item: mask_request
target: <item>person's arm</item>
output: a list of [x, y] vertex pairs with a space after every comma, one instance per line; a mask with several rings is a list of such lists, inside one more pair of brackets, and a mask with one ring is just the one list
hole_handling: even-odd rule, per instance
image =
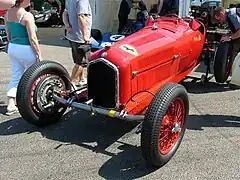
[[71, 33], [72, 29], [72, 28], [69, 22], [67, 9], [65, 9], [62, 15], [62, 19], [66, 30], [70, 33]]
[[236, 39], [240, 37], [240, 17], [236, 14], [229, 16], [230, 19], [234, 26], [237, 31], [236, 33], [232, 34], [231, 39], [232, 37], [232, 40]]
[[235, 33], [231, 35], [231, 40], [234, 40], [240, 38], [240, 29], [237, 29], [239, 30]]
[[79, 16], [80, 29], [83, 35], [83, 38], [86, 44], [90, 44], [90, 39], [87, 29], [86, 20], [86, 16], [88, 13], [88, 5], [89, 1], [87, 0], [83, 0], [81, 1], [77, 1], [77, 13]]
[[85, 14], [80, 14], [79, 16], [79, 20], [81, 25], [80, 28], [83, 35], [83, 38], [86, 44], [89, 44], [89, 38], [87, 33], [86, 18]]
[[163, 1], [165, 0], [158, 0], [158, 13], [159, 15], [161, 11], [163, 6]]
[[15, 5], [16, 1], [17, 0], [0, 0], [0, 10], [5, 10], [9, 8], [10, 8]]
[[234, 40], [240, 38], [240, 17], [238, 15], [234, 14], [230, 15], [229, 14], [229, 18], [233, 25], [236, 30], [237, 28], [237, 32], [229, 36], [226, 36], [222, 37], [221, 41], [223, 42], [228, 41]]
[[43, 59], [42, 58], [40, 48], [38, 41], [38, 40], [35, 29], [35, 22], [34, 18], [32, 14], [28, 12], [29, 13], [26, 13], [23, 19], [23, 23], [24, 23], [27, 29], [28, 35], [29, 40], [32, 47], [36, 54], [38, 61]]

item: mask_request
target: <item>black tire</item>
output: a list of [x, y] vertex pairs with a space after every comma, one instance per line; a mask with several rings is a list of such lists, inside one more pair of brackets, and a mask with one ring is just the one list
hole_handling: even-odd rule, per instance
[[[153, 99], [149, 107], [146, 112], [145, 117], [142, 128], [141, 141], [142, 154], [145, 160], [154, 167], [160, 168], [167, 163], [172, 157], [176, 152], [181, 142], [184, 135], [185, 131], [186, 118], [189, 112], [189, 106], [188, 95], [186, 89], [182, 85], [173, 83], [169, 83], [162, 87], [158, 92]], [[173, 102], [180, 102], [184, 107], [181, 112], [185, 114], [182, 114], [181, 131], [178, 136], [176, 136], [174, 145], [169, 148], [165, 153], [163, 147], [162, 150], [159, 146], [159, 138], [165, 133], [160, 133], [160, 128], [162, 128], [164, 123], [170, 122], [170, 120], [165, 122], [165, 119], [168, 112], [169, 107], [172, 107]], [[177, 121], [172, 128], [177, 128], [177, 126], [180, 123]], [[168, 132], [168, 135], [165, 137], [170, 137]], [[163, 141], [166, 142], [168, 141]]]
[[67, 70], [60, 64], [52, 61], [42, 61], [33, 65], [27, 69], [20, 80], [18, 87], [16, 101], [17, 99], [17, 106], [21, 115], [25, 120], [34, 125], [42, 127], [48, 125], [53, 124], [60, 120], [65, 111], [68, 108], [56, 102], [54, 107], [50, 108], [46, 110], [43, 108], [43, 104], [41, 104], [43, 101], [46, 102], [54, 101], [53, 98], [49, 98], [48, 95], [49, 91], [53, 85], [49, 83], [57, 82], [58, 78], [61, 85], [54, 84], [54, 87], [63, 90], [68, 90], [72, 87], [68, 79], [69, 77]]
[[227, 42], [225, 43], [223, 43], [219, 44], [218, 49], [217, 47], [216, 53], [214, 59], [214, 65], [213, 70], [214, 68], [214, 74], [216, 82], [221, 83], [222, 83], [226, 82], [230, 74], [233, 61], [232, 44]]

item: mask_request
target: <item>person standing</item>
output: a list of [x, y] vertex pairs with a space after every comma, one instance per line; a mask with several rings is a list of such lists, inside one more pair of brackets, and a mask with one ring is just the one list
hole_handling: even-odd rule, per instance
[[159, 16], [163, 16], [167, 14], [178, 14], [179, 10], [179, 0], [158, 0], [158, 14]]
[[47, 0], [45, 1], [52, 5], [52, 7], [56, 8], [57, 9], [57, 13], [59, 21], [58, 24], [60, 25], [62, 23], [62, 19], [61, 18], [64, 10], [64, 6], [61, 2], [60, 0]]
[[90, 0], [67, 0], [66, 3], [65, 7], [65, 11], [63, 13], [63, 20], [65, 27], [67, 31], [67, 36], [65, 37], [69, 40], [71, 47], [73, 60], [75, 64], [73, 68], [71, 76], [71, 80], [72, 84], [76, 86], [81, 85], [79, 86], [86, 84], [86, 80], [84, 76], [83, 68], [87, 66], [88, 64], [88, 58], [90, 54], [91, 47], [90, 46], [90, 39], [92, 24], [92, 16], [91, 7], [89, 1]]
[[5, 17], [5, 25], [7, 37], [9, 43], [8, 45], [7, 52], [11, 65], [11, 78], [10, 82], [8, 86], [7, 95], [7, 115], [10, 115], [17, 111], [15, 104], [17, 89], [18, 84], [25, 70], [35, 63], [42, 59], [39, 45], [36, 33], [37, 29], [33, 15], [24, 9], [30, 5], [30, 0], [17, 0], [14, 6], [6, 12]]
[[137, 7], [140, 7], [140, 9], [144, 6], [146, 6], [146, 2], [145, 4], [144, 0], [122, 0], [120, 4], [120, 7], [118, 15], [119, 23], [118, 33], [121, 33], [125, 26], [127, 25], [128, 21], [128, 17], [131, 12], [131, 10], [134, 6], [134, 4], [139, 6]]
[[147, 7], [145, 2], [141, 0], [140, 2], [139, 0], [138, 6], [139, 12], [137, 14], [136, 23], [140, 23], [144, 25], [144, 27], [147, 20], [149, 17], [148, 10], [147, 12]]
[[240, 53], [240, 8], [236, 8], [226, 9], [223, 7], [217, 7], [213, 12], [213, 17], [214, 17], [216, 22], [219, 23], [223, 24], [227, 23], [230, 30], [231, 30], [231, 34], [226, 36], [223, 36], [220, 41], [223, 42], [233, 41], [234, 42], [233, 47], [233, 58], [235, 58], [238, 53], [239, 51]]
[[122, 0], [120, 6], [119, 12], [118, 14], [119, 24], [118, 33], [122, 33], [121, 32], [127, 24], [128, 20], [128, 17], [131, 11], [131, 9], [133, 6], [133, 0]]

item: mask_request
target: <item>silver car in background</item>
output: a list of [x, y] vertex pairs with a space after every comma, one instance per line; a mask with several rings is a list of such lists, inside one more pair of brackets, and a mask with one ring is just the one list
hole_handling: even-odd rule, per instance
[[0, 17], [0, 49], [4, 49], [7, 44], [8, 40], [7, 42], [7, 38], [4, 22], [4, 18], [2, 17]]

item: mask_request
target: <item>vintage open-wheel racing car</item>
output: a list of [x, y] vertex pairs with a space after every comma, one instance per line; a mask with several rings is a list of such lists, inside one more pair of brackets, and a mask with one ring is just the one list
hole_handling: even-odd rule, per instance
[[67, 70], [59, 63], [52, 61], [43, 61], [33, 65], [26, 70], [19, 83], [17, 94], [17, 106], [22, 117], [28, 122], [37, 126], [45, 126], [58, 122], [68, 107], [73, 107], [88, 111], [92, 114], [100, 114], [128, 121], [142, 121], [141, 134], [141, 145], [143, 157], [152, 165], [156, 167], [160, 167], [167, 163], [176, 152], [184, 136], [189, 109], [189, 104], [188, 95], [186, 89], [179, 83], [199, 65], [200, 57], [205, 42], [206, 30], [202, 23], [192, 18], [183, 18], [173, 15], [168, 15], [157, 19], [149, 18], [147, 25], [141, 30], [112, 45], [93, 53], [88, 66], [87, 85], [75, 90], [71, 85]]

